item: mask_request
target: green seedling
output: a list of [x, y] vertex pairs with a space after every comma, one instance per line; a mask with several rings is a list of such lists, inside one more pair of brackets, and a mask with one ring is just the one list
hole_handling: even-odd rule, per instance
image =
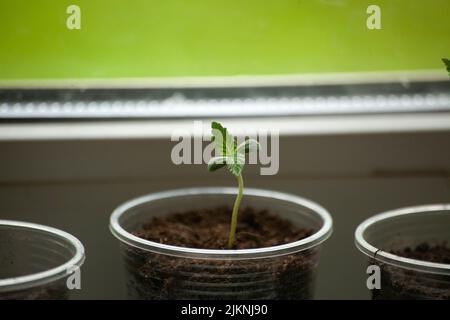
[[450, 60], [448, 59], [443, 58], [442, 60], [446, 66], [446, 68], [450, 76]]
[[212, 130], [212, 139], [215, 145], [215, 151], [217, 156], [211, 159], [208, 164], [208, 170], [212, 172], [217, 170], [223, 167], [227, 168], [229, 172], [237, 178], [238, 186], [238, 193], [233, 206], [229, 236], [227, 246], [228, 249], [232, 249], [234, 244], [239, 209], [243, 195], [244, 187], [244, 183], [242, 173], [245, 163], [245, 154], [258, 150], [259, 144], [255, 139], [247, 139], [237, 146], [237, 138], [229, 134], [227, 129], [217, 122], [212, 122], [211, 126]]

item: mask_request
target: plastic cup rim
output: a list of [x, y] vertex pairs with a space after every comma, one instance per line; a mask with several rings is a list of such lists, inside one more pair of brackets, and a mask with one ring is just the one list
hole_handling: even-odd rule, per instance
[[15, 227], [21, 229], [41, 231], [45, 233], [65, 239], [68, 243], [74, 247], [75, 253], [70, 259], [61, 265], [44, 271], [22, 276], [0, 279], [0, 292], [5, 292], [19, 290], [34, 287], [52, 282], [62, 278], [68, 275], [68, 271], [75, 267], [81, 267], [85, 259], [85, 252], [84, 247], [80, 241], [77, 238], [66, 232], [49, 226], [26, 222], [0, 219], [0, 226]]
[[363, 221], [357, 228], [355, 232], [355, 245], [362, 253], [383, 263], [386, 263], [395, 266], [423, 272], [433, 273], [450, 275], [450, 264], [439, 263], [431, 262], [399, 256], [383, 250], [374, 246], [367, 241], [364, 236], [365, 231], [377, 222], [403, 216], [414, 214], [425, 214], [438, 211], [445, 211], [441, 214], [450, 214], [450, 204], [428, 204], [430, 205], [425, 205], [406, 207], [392, 210], [377, 214]]
[[190, 258], [217, 259], [246, 259], [265, 258], [288, 254], [308, 249], [320, 244], [328, 238], [332, 232], [332, 218], [326, 209], [319, 205], [307, 199], [294, 195], [276, 191], [250, 188], [246, 188], [244, 192], [244, 196], [253, 196], [269, 198], [290, 202], [307, 208], [311, 210], [321, 218], [323, 223], [320, 229], [309, 237], [293, 242], [281, 245], [269, 247], [252, 249], [227, 250], [211, 249], [202, 249], [183, 247], [158, 243], [140, 238], [130, 233], [123, 229], [119, 222], [120, 218], [131, 209], [147, 202], [183, 196], [196, 195], [222, 195], [237, 194], [237, 188], [223, 187], [201, 187], [199, 188], [187, 188], [164, 191], [149, 194], [132, 199], [124, 203], [115, 209], [112, 214], [110, 220], [110, 229], [113, 235], [122, 242], [127, 244], [144, 250], [167, 255]]

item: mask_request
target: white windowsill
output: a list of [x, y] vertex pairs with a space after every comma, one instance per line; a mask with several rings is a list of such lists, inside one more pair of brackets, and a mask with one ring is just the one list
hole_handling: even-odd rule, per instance
[[[450, 130], [450, 113], [433, 113], [431, 114], [402, 114], [380, 115], [326, 116], [322, 116], [271, 118], [260, 118], [220, 119], [229, 127], [274, 129], [279, 131], [281, 135], [318, 135], [339, 134], [384, 133], [404, 132], [445, 131]], [[0, 124], [0, 141], [64, 140], [113, 139], [136, 139], [169, 138], [175, 129], [180, 129], [193, 131], [194, 119], [186, 120], [133, 120], [111, 121], [83, 121], [23, 123], [6, 123]], [[203, 119], [203, 125], [208, 127], [210, 120]]]

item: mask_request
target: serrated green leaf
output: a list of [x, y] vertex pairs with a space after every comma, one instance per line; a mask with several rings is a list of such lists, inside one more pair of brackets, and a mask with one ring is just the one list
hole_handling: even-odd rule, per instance
[[254, 139], [248, 139], [243, 142], [237, 147], [237, 152], [240, 153], [249, 153], [255, 151], [257, 151], [260, 147], [260, 145], [258, 141]]
[[226, 157], [221, 156], [217, 157], [212, 157], [208, 163], [208, 170], [211, 172], [215, 171], [225, 166], [226, 166]]
[[243, 169], [243, 165], [233, 164], [231, 165], [227, 165], [227, 168], [233, 175], [238, 176], [242, 173]]
[[227, 157], [232, 156], [235, 152], [236, 139], [231, 136], [228, 132], [227, 129], [217, 122], [212, 122], [211, 127], [212, 129], [213, 141], [215, 145], [216, 154]]
[[236, 152], [232, 158], [228, 157], [227, 160], [227, 168], [233, 175], [238, 176], [240, 175], [243, 170], [245, 162], [245, 156]]
[[245, 156], [241, 154], [235, 153], [236, 154], [232, 157], [226, 157], [222, 156], [216, 157], [211, 158], [209, 162], [208, 163], [208, 170], [211, 172], [215, 171], [225, 166], [227, 166], [227, 168], [231, 173], [235, 175], [239, 175], [242, 170], [245, 163]]
[[215, 145], [216, 154], [220, 155], [209, 160], [208, 167], [208, 171], [215, 171], [225, 166], [225, 164], [227, 168], [234, 176], [239, 176], [241, 173], [245, 164], [245, 153], [254, 149], [258, 144], [256, 140], [250, 139], [241, 144], [241, 152], [238, 152], [237, 141], [237, 137], [234, 137], [228, 133], [227, 129], [217, 122], [212, 122], [211, 127], [212, 129], [213, 141]]
[[442, 60], [446, 66], [446, 68], [450, 76], [450, 60], [448, 59], [443, 58]]

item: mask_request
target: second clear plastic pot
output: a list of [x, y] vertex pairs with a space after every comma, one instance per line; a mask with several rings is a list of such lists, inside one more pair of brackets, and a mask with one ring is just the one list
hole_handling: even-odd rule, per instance
[[283, 245], [265, 248], [238, 250], [221, 250], [186, 248], [162, 244], [139, 238], [131, 234], [154, 217], [166, 215], [175, 212], [217, 207], [233, 203], [237, 190], [233, 188], [194, 188], [169, 191], [152, 194], [129, 201], [118, 208], [112, 214], [110, 224], [111, 231], [120, 241], [128, 277], [128, 288], [131, 297], [139, 299], [312, 299], [316, 273], [319, 260], [320, 245], [330, 236], [332, 229], [332, 219], [325, 209], [310, 201], [297, 196], [265, 190], [246, 189], [242, 205], [271, 211], [299, 226], [315, 230], [314, 234], [304, 239]]

